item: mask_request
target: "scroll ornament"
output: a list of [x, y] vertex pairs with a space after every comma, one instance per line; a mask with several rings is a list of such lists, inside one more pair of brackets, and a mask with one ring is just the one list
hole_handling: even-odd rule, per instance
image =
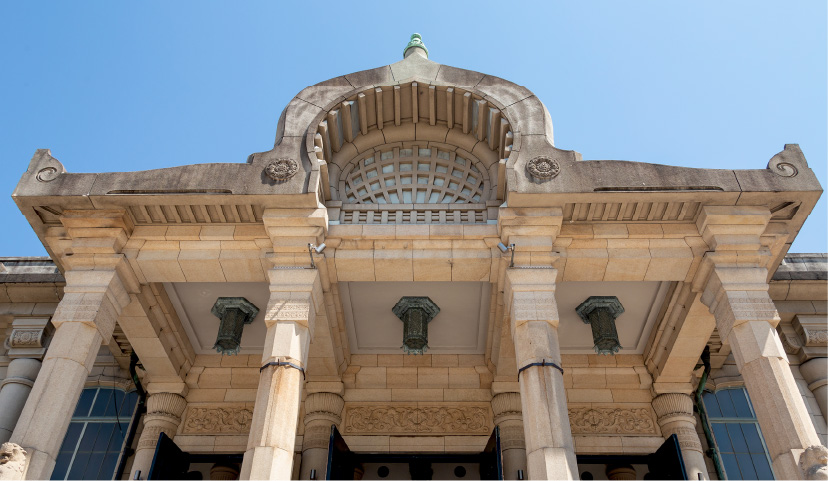
[[582, 407], [568, 409], [573, 434], [656, 434], [655, 424], [649, 410], [645, 408], [615, 408]]
[[246, 407], [228, 408], [194, 407], [188, 410], [183, 430], [184, 434], [245, 434], [249, 432], [253, 415], [252, 409]]
[[393, 407], [365, 406], [354, 406], [346, 409], [345, 433], [414, 433], [418, 434], [435, 433], [487, 434], [491, 429], [487, 410], [482, 407], [444, 407], [440, 406], [420, 407], [409, 407], [405, 406]]

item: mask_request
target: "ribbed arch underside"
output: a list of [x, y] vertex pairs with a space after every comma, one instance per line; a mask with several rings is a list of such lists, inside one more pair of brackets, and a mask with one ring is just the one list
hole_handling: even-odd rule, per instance
[[505, 158], [511, 153], [513, 136], [509, 121], [484, 98], [459, 88], [424, 85], [412, 82], [397, 86], [371, 88], [346, 99], [328, 112], [312, 134], [314, 139], [314, 150], [321, 167], [325, 200], [339, 208], [339, 221], [346, 223], [483, 223], [496, 218], [489, 215], [490, 207], [501, 204], [505, 190]]

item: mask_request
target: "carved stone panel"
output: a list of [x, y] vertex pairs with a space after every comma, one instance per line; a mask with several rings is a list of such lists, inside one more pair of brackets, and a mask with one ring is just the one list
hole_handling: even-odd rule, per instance
[[253, 403], [232, 403], [196, 404], [190, 403], [185, 413], [181, 434], [245, 434], [249, 433], [253, 415]]
[[459, 403], [455, 404], [437, 403], [367, 403], [363, 404], [346, 404], [344, 417], [343, 434], [401, 434], [418, 435], [451, 434], [465, 435], [488, 434], [493, 428], [491, 409], [489, 403]]
[[658, 435], [655, 413], [653, 412], [652, 407], [646, 404], [636, 405], [580, 405], [572, 404], [568, 409], [572, 434], [610, 434], [633, 435]]
[[44, 356], [48, 345], [51, 334], [54, 330], [48, 318], [15, 318], [12, 324], [11, 332], [7, 340], [8, 356], [12, 358], [17, 358], [22, 357], [40, 359]]

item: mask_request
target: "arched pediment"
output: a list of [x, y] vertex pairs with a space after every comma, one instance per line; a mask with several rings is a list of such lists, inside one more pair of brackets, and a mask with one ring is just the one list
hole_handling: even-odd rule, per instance
[[[369, 212], [373, 209], [390, 212], [378, 215], [383, 222], [487, 222], [488, 206], [502, 204], [504, 197], [506, 160], [514, 147], [512, 124], [498, 103], [471, 89], [448, 85], [433, 85], [412, 81], [404, 84], [372, 87], [351, 92], [349, 96], [332, 103], [327, 110], [319, 114], [306, 132], [306, 139], [313, 139], [313, 146], [309, 153], [310, 161], [320, 166], [324, 200], [343, 203], [340, 220], [344, 222], [368, 222]], [[366, 209], [355, 205], [373, 207]]]

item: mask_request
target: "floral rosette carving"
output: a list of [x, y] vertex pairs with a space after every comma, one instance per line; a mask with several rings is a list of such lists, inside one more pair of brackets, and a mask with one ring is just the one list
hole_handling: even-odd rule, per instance
[[265, 169], [265, 174], [272, 179], [278, 181], [286, 181], [295, 175], [298, 171], [298, 164], [295, 160], [287, 158], [281, 158], [270, 162]]
[[556, 177], [560, 172], [560, 166], [557, 161], [548, 157], [540, 156], [530, 160], [527, 164], [527, 170], [535, 179], [546, 180]]

